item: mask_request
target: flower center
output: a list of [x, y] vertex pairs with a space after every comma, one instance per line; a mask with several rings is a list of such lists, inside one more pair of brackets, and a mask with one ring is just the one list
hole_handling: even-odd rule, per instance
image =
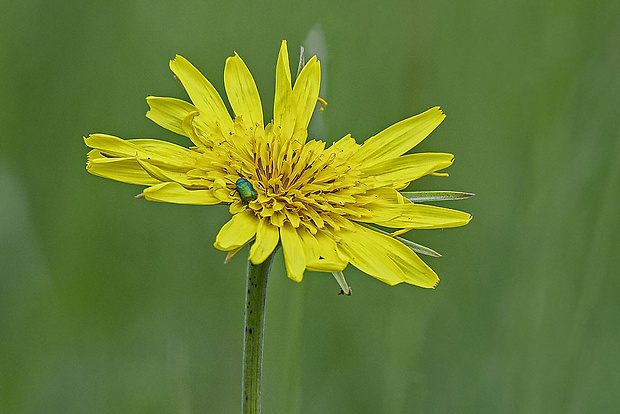
[[349, 220], [368, 215], [370, 211], [363, 206], [371, 201], [371, 197], [365, 196], [368, 187], [360, 181], [361, 175], [349, 162], [351, 150], [357, 145], [352, 138], [346, 137], [326, 150], [324, 141], [306, 140], [305, 132], [284, 140], [279, 126], [273, 127], [270, 123], [264, 130], [259, 126], [245, 127], [239, 117], [235, 121], [235, 133], [225, 137], [217, 142], [212, 142], [199, 161], [204, 172], [218, 170], [213, 178], [227, 188], [233, 200], [230, 209], [233, 214], [249, 207], [259, 217], [268, 218], [273, 225], [281, 227], [288, 221], [295, 228], [303, 225], [313, 233], [327, 227], [335, 230], [352, 225]]

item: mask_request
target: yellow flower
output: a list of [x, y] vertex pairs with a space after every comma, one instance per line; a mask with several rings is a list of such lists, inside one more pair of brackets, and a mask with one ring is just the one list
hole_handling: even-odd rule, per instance
[[110, 135], [94, 134], [84, 140], [93, 150], [88, 153], [87, 170], [93, 174], [123, 182], [148, 186], [140, 196], [152, 201], [199, 205], [228, 204], [232, 218], [221, 228], [214, 244], [216, 248], [233, 253], [252, 242], [248, 259], [254, 264], [263, 263], [281, 242], [288, 277], [301, 282], [305, 269], [340, 274], [349, 263], [366, 273], [390, 285], [404, 282], [428, 288], [434, 287], [440, 279], [400, 238], [374, 228], [370, 224], [397, 229], [422, 229], [455, 227], [467, 224], [472, 217], [468, 213], [412, 202], [400, 193], [412, 181], [426, 175], [447, 175], [436, 172], [451, 165], [454, 155], [443, 153], [405, 154], [426, 137], [441, 123], [445, 116], [437, 106], [393, 125], [359, 145], [349, 134], [328, 147], [321, 140], [307, 140], [307, 128], [318, 98], [320, 81], [320, 62], [314, 57], [309, 60], [292, 86], [288, 52], [284, 40], [277, 61], [273, 122], [265, 126], [261, 101], [253, 77], [239, 55], [227, 59], [224, 72], [225, 89], [235, 117], [231, 118], [220, 95], [207, 79], [183, 57], [177, 56], [169, 66], [190, 96], [192, 103], [173, 98], [147, 97], [150, 110], [146, 116], [166, 129], [188, 137], [195, 146], [187, 148], [163, 141], [148, 139], [124, 140]]

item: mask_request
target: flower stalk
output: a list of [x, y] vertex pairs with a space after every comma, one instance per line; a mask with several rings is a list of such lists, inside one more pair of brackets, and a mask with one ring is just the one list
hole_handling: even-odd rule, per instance
[[259, 264], [255, 265], [248, 260], [246, 287], [244, 334], [244, 344], [242, 386], [242, 414], [259, 414], [260, 412], [264, 331], [268, 280], [273, 257], [273, 252], [266, 260]]

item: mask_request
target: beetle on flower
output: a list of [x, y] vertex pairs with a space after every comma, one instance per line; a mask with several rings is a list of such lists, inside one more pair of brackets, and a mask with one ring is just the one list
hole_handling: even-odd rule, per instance
[[[220, 230], [214, 244], [217, 249], [234, 253], [250, 243], [249, 259], [254, 265], [264, 262], [281, 242], [288, 277], [301, 282], [305, 270], [334, 273], [344, 291], [351, 293], [341, 272], [350, 264], [391, 286], [403, 282], [427, 288], [434, 288], [439, 280], [435, 272], [422, 261], [414, 251], [425, 253], [431, 250], [400, 237], [402, 233], [411, 229], [461, 227], [470, 221], [472, 215], [460, 211], [423, 204], [418, 201], [464, 198], [468, 193], [440, 192], [413, 193], [401, 192], [413, 181], [427, 175], [446, 176], [440, 171], [452, 165], [454, 156], [447, 153], [407, 153], [430, 134], [446, 118], [438, 106], [397, 123], [359, 144], [349, 134], [328, 147], [323, 140], [308, 139], [307, 129], [319, 95], [320, 62], [313, 56], [292, 83], [287, 46], [284, 40], [277, 61], [273, 121], [264, 126], [262, 104], [253, 77], [238, 54], [227, 59], [224, 72], [225, 89], [235, 116], [231, 117], [220, 95], [208, 80], [185, 58], [177, 56], [169, 66], [187, 91], [192, 103], [173, 98], [148, 97], [149, 111], [146, 116], [166, 129], [189, 138], [194, 145], [189, 148], [153, 139], [124, 140], [110, 135], [94, 134], [84, 139], [92, 149], [88, 154], [87, 170], [93, 174], [123, 182], [147, 186], [141, 195], [151, 201], [200, 205], [227, 204], [232, 217]], [[375, 226], [398, 229], [390, 234]]]

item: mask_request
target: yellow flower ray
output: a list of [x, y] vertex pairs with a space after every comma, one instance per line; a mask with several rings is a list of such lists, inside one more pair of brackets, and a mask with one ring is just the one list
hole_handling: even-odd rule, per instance
[[146, 99], [150, 109], [145, 116], [162, 127], [180, 135], [187, 135], [182, 125], [188, 115], [197, 111], [196, 107], [182, 100], [174, 98], [149, 96]]
[[228, 133], [234, 130], [233, 123], [220, 95], [210, 82], [184, 57], [178, 55], [170, 63], [170, 67], [184, 87], [193, 103], [200, 111], [203, 120], [210, 130], [216, 132], [220, 129], [222, 133]]
[[[430, 134], [446, 118], [438, 106], [392, 125], [359, 145], [349, 134], [326, 148], [325, 141], [307, 140], [307, 128], [317, 102], [321, 78], [320, 63], [315, 57], [309, 59], [293, 85], [286, 42], [283, 41], [277, 58], [273, 122], [265, 126], [261, 99], [252, 74], [238, 54], [227, 59], [224, 71], [224, 86], [235, 117], [231, 117], [221, 97], [210, 82], [185, 58], [177, 56], [169, 65], [187, 92], [192, 103], [175, 98], [149, 97], [147, 117], [164, 128], [189, 138], [195, 146], [190, 148], [152, 139], [125, 140], [107, 134], [94, 134], [84, 139], [89, 148], [87, 168], [92, 174], [119, 181], [148, 186], [141, 195], [151, 201], [199, 205], [228, 204], [232, 217], [218, 232], [214, 244], [217, 249], [233, 253], [252, 242], [249, 258], [253, 264], [261, 264], [281, 242], [287, 274], [292, 280], [301, 281], [305, 270], [340, 273], [350, 264], [391, 286], [403, 282], [432, 289], [440, 279], [409, 247], [396, 238], [371, 228], [367, 223], [396, 229], [395, 235], [413, 229], [445, 228], [463, 226], [471, 220], [471, 215], [460, 211], [412, 202], [398, 192], [425, 175], [447, 176], [442, 170], [453, 164], [454, 156], [448, 153], [407, 153]], [[238, 179], [243, 179], [245, 191], [250, 187], [255, 197], [242, 197]]]
[[249, 70], [241, 58], [235, 52], [235, 56], [227, 59], [224, 74], [224, 80], [226, 92], [234, 112], [237, 116], [241, 116], [248, 127], [253, 126], [263, 129], [263, 111], [259, 93], [253, 78]]
[[272, 253], [277, 246], [279, 241], [279, 232], [277, 227], [270, 225], [270, 224], [267, 218], [262, 218], [259, 223], [256, 234], [256, 240], [250, 249], [249, 260], [254, 264], [260, 264]]

